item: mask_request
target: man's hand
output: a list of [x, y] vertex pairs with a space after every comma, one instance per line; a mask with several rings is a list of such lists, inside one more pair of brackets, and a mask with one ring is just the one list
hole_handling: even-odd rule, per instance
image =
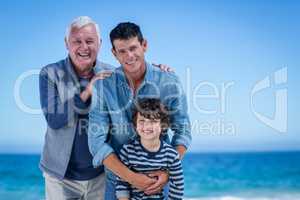
[[163, 187], [168, 183], [169, 175], [167, 172], [168, 171], [164, 171], [160, 170], [161, 171], [155, 171], [148, 174], [149, 178], [150, 177], [156, 178], [156, 182], [149, 187], [145, 190], [144, 191], [147, 195], [151, 195], [156, 194], [162, 191]]
[[106, 78], [111, 76], [112, 72], [113, 71], [104, 71], [102, 72], [101, 72], [97, 74], [92, 78], [84, 91], [80, 94], [80, 98], [85, 102], [86, 101], [90, 98], [92, 94], [92, 90], [95, 82], [98, 80], [102, 80]]
[[134, 173], [134, 177], [133, 175], [128, 182], [135, 187], [140, 190], [144, 191], [152, 185], [156, 183], [157, 181], [155, 177], [151, 178], [146, 175], [139, 173]]
[[134, 172], [124, 165], [114, 153], [112, 153], [108, 155], [103, 161], [104, 166], [109, 169], [115, 174], [127, 182], [140, 190], [144, 191], [144, 190], [152, 185], [156, 182], [156, 179], [155, 178], [151, 178], [146, 175], [139, 173]]
[[174, 70], [170, 67], [164, 64], [158, 64], [152, 63], [154, 66], [159, 67], [162, 71], [167, 72], [174, 72]]
[[179, 154], [181, 160], [182, 160], [184, 155], [186, 151], [186, 149], [183, 145], [180, 145], [176, 146], [176, 149]]

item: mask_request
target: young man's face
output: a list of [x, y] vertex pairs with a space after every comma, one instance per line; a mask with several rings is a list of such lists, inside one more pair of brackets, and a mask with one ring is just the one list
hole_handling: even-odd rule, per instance
[[70, 33], [68, 41], [66, 41], [67, 48], [69, 52], [69, 54], [74, 65], [75, 65], [76, 71], [81, 72], [79, 73], [86, 71], [91, 70], [96, 60], [100, 44], [99, 45], [99, 40], [95, 26], [93, 24], [89, 24], [79, 29], [73, 28]]
[[159, 119], [148, 119], [144, 117], [139, 113], [137, 114], [136, 125], [136, 129], [138, 133], [142, 140], [150, 140], [154, 141], [155, 140], [159, 140], [161, 132], [162, 132], [161, 125], [161, 120]]
[[125, 72], [134, 75], [141, 73], [139, 72], [144, 72], [145, 62], [144, 53], [146, 52], [147, 48], [147, 41], [145, 40], [144, 39], [142, 43], [139, 42], [137, 37], [134, 37], [127, 40], [123, 40], [117, 39], [113, 41], [113, 45], [114, 47], [112, 50], [112, 52], [121, 65], [124, 67]]

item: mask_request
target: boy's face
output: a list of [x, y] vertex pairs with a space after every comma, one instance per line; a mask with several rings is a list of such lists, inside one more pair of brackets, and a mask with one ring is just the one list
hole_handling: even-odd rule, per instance
[[160, 119], [148, 119], [139, 114], [138, 112], [137, 116], [136, 129], [138, 133], [139, 136], [144, 140], [159, 140], [162, 129], [161, 128], [161, 124]]

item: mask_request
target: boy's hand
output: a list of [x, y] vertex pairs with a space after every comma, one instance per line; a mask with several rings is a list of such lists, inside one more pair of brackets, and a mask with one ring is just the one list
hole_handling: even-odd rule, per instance
[[166, 171], [158, 170], [160, 171], [155, 171], [148, 174], [149, 177], [152, 177], [157, 179], [158, 180], [144, 191], [147, 195], [151, 195], [156, 194], [162, 191], [163, 187], [168, 183], [169, 175]]

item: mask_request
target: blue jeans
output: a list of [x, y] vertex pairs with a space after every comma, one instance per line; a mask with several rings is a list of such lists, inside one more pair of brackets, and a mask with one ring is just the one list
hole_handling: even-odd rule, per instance
[[[104, 200], [117, 200], [115, 188], [116, 182], [116, 176], [110, 171], [106, 169], [105, 172], [106, 177], [105, 184], [106, 184], [105, 189], [105, 196]], [[169, 184], [166, 184], [163, 191], [164, 195], [164, 199], [167, 200], [168, 198]]]
[[105, 168], [105, 173], [106, 177], [105, 184], [106, 184], [105, 191], [104, 200], [117, 200], [115, 188], [116, 182], [116, 178], [114, 174], [110, 171], [106, 169]]

